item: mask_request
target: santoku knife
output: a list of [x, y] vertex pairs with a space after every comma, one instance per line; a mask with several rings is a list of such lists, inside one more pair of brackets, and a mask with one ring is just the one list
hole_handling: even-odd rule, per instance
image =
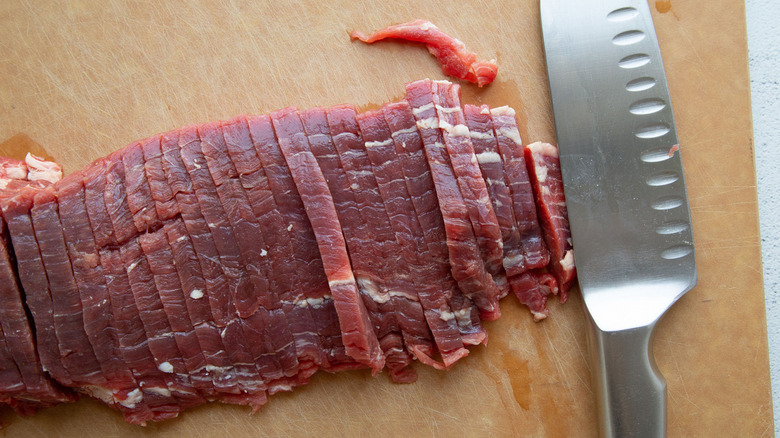
[[666, 427], [666, 383], [651, 354], [654, 326], [669, 307], [697, 283], [692, 227], [681, 160], [666, 78], [647, 0], [541, 0], [541, 22], [560, 158], [579, 282], [590, 324], [588, 340], [602, 436], [665, 436]]

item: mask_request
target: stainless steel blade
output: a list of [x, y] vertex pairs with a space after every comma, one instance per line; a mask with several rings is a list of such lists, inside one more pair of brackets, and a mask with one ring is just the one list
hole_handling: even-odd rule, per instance
[[594, 363], [594, 375], [602, 411], [602, 434], [608, 436], [625, 436], [640, 430], [648, 436], [663, 436], [665, 417], [665, 382], [657, 371], [649, 349], [655, 324], [665, 311], [697, 282], [692, 229], [681, 158], [666, 78], [647, 0], [541, 0], [541, 21], [563, 178], [580, 287], [593, 327], [590, 339]]

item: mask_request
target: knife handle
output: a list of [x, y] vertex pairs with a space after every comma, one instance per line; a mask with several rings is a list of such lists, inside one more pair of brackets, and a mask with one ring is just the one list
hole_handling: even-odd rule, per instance
[[657, 368], [651, 349], [655, 325], [655, 321], [649, 325], [626, 330], [607, 332], [600, 329], [594, 321], [591, 315], [587, 312], [590, 324], [588, 340], [599, 413], [600, 433], [602, 437], [666, 437], [666, 381]]

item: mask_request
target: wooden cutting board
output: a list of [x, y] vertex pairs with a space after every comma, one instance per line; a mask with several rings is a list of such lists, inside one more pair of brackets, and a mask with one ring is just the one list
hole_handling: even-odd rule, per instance
[[[367, 46], [349, 41], [347, 30], [370, 30], [416, 18], [428, 18], [486, 58], [496, 58], [500, 67], [496, 82], [483, 90], [467, 84], [463, 86], [464, 101], [516, 107], [524, 141], [554, 140], [536, 0], [427, 3], [416, 1], [254, 1], [142, 2], [75, 0], [69, 2], [6, 0], [0, 6], [0, 154], [16, 155], [25, 150], [47, 152], [70, 172], [138, 138], [185, 125], [292, 106], [305, 107], [350, 102], [364, 109], [403, 97], [403, 83], [425, 77], [444, 78], [436, 62], [422, 47], [390, 43]], [[668, 380], [669, 436], [771, 436], [773, 430], [752, 141], [744, 3], [732, 0], [651, 2], [669, 81], [691, 200], [700, 284], [683, 298], [660, 323], [654, 346], [658, 365]], [[512, 296], [505, 299], [501, 320], [487, 324], [490, 346], [476, 348], [449, 373], [418, 367], [419, 381], [411, 385], [393, 385], [385, 374], [373, 379], [367, 372], [316, 375], [308, 386], [272, 397], [266, 407], [252, 417], [246, 408], [213, 404], [194, 409], [177, 419], [143, 428], [125, 424], [118, 413], [92, 400], [47, 409], [28, 419], [3, 410], [6, 436], [44, 437], [141, 436], [172, 437], [229, 436], [510, 436], [595, 436], [596, 418], [586, 354], [582, 301], [576, 292], [565, 306], [552, 302], [549, 320], [537, 324]]]

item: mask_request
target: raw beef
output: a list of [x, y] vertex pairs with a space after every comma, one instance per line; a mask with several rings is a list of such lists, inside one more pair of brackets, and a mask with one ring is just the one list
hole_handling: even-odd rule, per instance
[[434, 183], [441, 213], [445, 223], [446, 239], [453, 276], [466, 296], [474, 301], [484, 316], [495, 318], [497, 310], [494, 304], [486, 297], [498, 295], [498, 289], [485, 266], [470, 218], [468, 208], [446, 146], [443, 134], [447, 125], [441, 126], [434, 98], [437, 91], [435, 82], [430, 79], [407, 84], [407, 97], [412, 108], [423, 143], [425, 153]]
[[128, 422], [139, 424], [173, 418], [188, 408], [211, 401], [247, 405], [257, 411], [270, 395], [306, 384], [315, 372], [369, 369], [374, 375], [387, 367], [393, 382], [410, 383], [417, 379], [414, 362], [445, 370], [470, 353], [467, 346], [488, 343], [482, 322], [500, 316], [499, 300], [511, 290], [538, 320], [547, 316], [546, 297], [559, 292], [564, 300], [575, 274], [556, 148], [539, 142], [523, 150], [511, 108], [461, 107], [458, 86], [446, 82], [425, 80], [407, 84], [407, 98], [361, 114], [351, 104], [299, 111], [294, 108], [178, 129], [142, 139], [60, 180], [57, 166], [33, 157], [26, 162], [0, 159], [0, 401], [25, 414], [87, 394], [120, 411]]
[[466, 49], [464, 43], [443, 32], [430, 21], [419, 19], [406, 23], [393, 25], [369, 35], [356, 31], [350, 33], [351, 39], [358, 39], [368, 44], [389, 38], [418, 42], [425, 44], [431, 54], [435, 56], [441, 65], [444, 73], [450, 76], [466, 80], [475, 83], [481, 87], [489, 84], [495, 79], [498, 69], [494, 60], [486, 61], [477, 61], [477, 55]]
[[544, 232], [544, 237], [552, 257], [550, 268], [556, 278], [561, 301], [566, 301], [568, 292], [574, 280], [576, 272], [564, 192], [557, 148], [548, 143], [536, 142], [525, 147], [525, 156], [534, 190], [541, 226]]

